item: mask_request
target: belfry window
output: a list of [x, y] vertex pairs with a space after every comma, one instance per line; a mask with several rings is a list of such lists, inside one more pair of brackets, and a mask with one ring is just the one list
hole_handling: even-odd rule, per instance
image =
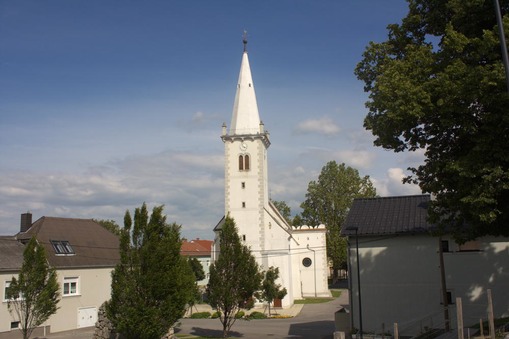
[[239, 171], [249, 171], [250, 169], [250, 160], [249, 155], [245, 154], [246, 155], [239, 155]]

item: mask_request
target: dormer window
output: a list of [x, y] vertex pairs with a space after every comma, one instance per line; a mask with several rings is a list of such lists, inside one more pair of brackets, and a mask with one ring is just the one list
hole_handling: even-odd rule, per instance
[[56, 255], [73, 255], [75, 254], [74, 250], [70, 244], [69, 241], [62, 241], [50, 240], [50, 244], [51, 243]]

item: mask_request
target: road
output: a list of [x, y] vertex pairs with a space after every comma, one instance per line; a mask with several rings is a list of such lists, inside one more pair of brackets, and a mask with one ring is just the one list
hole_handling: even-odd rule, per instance
[[[253, 339], [264, 338], [285, 339], [283, 338], [327, 339], [332, 338], [335, 330], [335, 325], [334, 321], [335, 313], [343, 306], [348, 305], [348, 290], [343, 290], [341, 296], [330, 302], [318, 304], [308, 304], [304, 306], [299, 314], [292, 318], [285, 319], [243, 320], [237, 320], [231, 330], [229, 336], [233, 338]], [[216, 337], [220, 338], [222, 335], [222, 325], [218, 319], [191, 319], [187, 318], [182, 320], [180, 325], [175, 329], [175, 333], [189, 334], [208, 337]]]

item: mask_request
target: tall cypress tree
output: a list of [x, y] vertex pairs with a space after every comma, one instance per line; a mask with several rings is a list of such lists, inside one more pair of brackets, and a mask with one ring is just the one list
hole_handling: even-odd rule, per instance
[[52, 314], [56, 313], [60, 295], [56, 272], [48, 263], [43, 246], [38, 243], [34, 236], [29, 242], [26, 247], [23, 254], [23, 263], [17, 279], [13, 278], [7, 291], [8, 307], [10, 314], [15, 313], [20, 321], [22, 335], [24, 339], [28, 339], [35, 328], [45, 322]]
[[181, 241], [179, 224], [166, 224], [166, 217], [162, 215], [163, 205], [154, 208], [149, 219], [146, 203], [140, 208], [136, 208], [134, 216], [134, 225], [128, 210], [124, 218], [124, 228], [121, 233], [120, 245], [121, 261], [112, 273], [112, 290], [111, 299], [107, 306], [108, 316], [113, 323], [117, 331], [128, 338], [155, 339], [161, 338], [177, 320], [184, 315], [186, 304], [192, 300], [195, 288], [194, 275], [186, 259], [180, 255]]
[[230, 329], [236, 320], [235, 316], [241, 308], [245, 308], [250, 309], [253, 305], [253, 299], [255, 292], [259, 290], [262, 278], [262, 274], [256, 261], [249, 248], [242, 244], [233, 218], [227, 216], [221, 230], [220, 241], [220, 251], [218, 259], [210, 267], [210, 275], [208, 289], [208, 299], [212, 307], [216, 309], [220, 314], [219, 318], [223, 326], [223, 336], [226, 338]]

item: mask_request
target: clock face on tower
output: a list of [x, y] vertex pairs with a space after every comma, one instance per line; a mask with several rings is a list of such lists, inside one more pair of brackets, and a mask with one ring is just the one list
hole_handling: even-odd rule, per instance
[[242, 142], [239, 147], [240, 147], [240, 150], [245, 151], [247, 150], [247, 144], [244, 142]]

